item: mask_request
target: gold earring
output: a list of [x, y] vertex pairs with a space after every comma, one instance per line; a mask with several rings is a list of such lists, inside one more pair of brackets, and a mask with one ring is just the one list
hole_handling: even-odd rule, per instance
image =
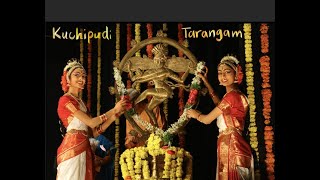
[[235, 76], [234, 83], [238, 83], [238, 78], [236, 77]]

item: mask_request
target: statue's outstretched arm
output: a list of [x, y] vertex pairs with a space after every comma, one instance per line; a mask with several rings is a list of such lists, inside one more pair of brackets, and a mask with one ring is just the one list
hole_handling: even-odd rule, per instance
[[170, 75], [169, 77], [175, 81], [181, 84], [183, 84], [187, 77], [188, 77], [190, 70], [191, 69], [190, 64], [189, 64], [188, 68], [180, 78], [176, 73], [175, 74], [172, 70], [168, 69], [169, 73], [170, 71]]

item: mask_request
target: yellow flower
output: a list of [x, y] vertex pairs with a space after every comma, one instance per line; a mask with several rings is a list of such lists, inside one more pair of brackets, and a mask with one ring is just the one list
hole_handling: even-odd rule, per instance
[[250, 134], [248, 135], [256, 137], [257, 135], [258, 134], [254, 132], [250, 132]]
[[257, 137], [250, 137], [250, 141], [257, 141], [258, 140]]
[[251, 127], [250, 126], [249, 131], [253, 132], [257, 132], [257, 127]]
[[[120, 160], [121, 169], [123, 178], [130, 176], [135, 179], [154, 179], [154, 177], [150, 177], [151, 172], [150, 171], [148, 157], [150, 155], [164, 155], [164, 163], [162, 175], [162, 178], [178, 179], [182, 179], [183, 175], [185, 175], [184, 180], [188, 180], [191, 179], [192, 171], [192, 157], [189, 152], [186, 151], [182, 148], [172, 146], [166, 149], [160, 148], [161, 141], [160, 137], [153, 134], [151, 134], [149, 140], [148, 138], [147, 147], [137, 147], [130, 149], [125, 150], [121, 155]], [[186, 168], [186, 172], [184, 174], [184, 167]], [[183, 165], [186, 163], [186, 166]]]

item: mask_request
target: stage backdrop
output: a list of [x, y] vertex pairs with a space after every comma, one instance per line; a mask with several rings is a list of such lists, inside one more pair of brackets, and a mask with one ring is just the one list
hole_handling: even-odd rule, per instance
[[[95, 116], [113, 107], [115, 103], [115, 97], [109, 93], [108, 87], [114, 86], [113, 67], [113, 61], [122, 59], [128, 50], [133, 39], [138, 42], [162, 34], [183, 44], [191, 51], [198, 61], [204, 61], [209, 69], [208, 78], [212, 86], [221, 98], [225, 92], [223, 87], [219, 85], [217, 77], [217, 65], [222, 57], [228, 54], [234, 55], [239, 59], [244, 71], [244, 80], [240, 87], [243, 92], [248, 95], [250, 103], [250, 110], [247, 120], [246, 137], [252, 148], [255, 158], [256, 175], [263, 179], [274, 179], [277, 173], [275, 169], [277, 157], [275, 151], [274, 135], [276, 124], [274, 112], [274, 81], [275, 55], [274, 23], [216, 23], [212, 22], [202, 23], [115, 23], [52, 23], [46, 22], [46, 54], [45, 65], [46, 71], [45, 75], [46, 107], [45, 131], [46, 139], [46, 180], [55, 179], [55, 157], [57, 149], [62, 140], [57, 112], [58, 99], [63, 93], [60, 85], [60, 81], [63, 69], [69, 59], [75, 57], [81, 59], [88, 74], [87, 85], [82, 95], [90, 109], [92, 115]], [[216, 146], [218, 131], [215, 121], [209, 125], [202, 124], [197, 121], [191, 120], [185, 128], [184, 133], [174, 138], [174, 145], [183, 147], [193, 155], [193, 179], [198, 180], [214, 179], [216, 170]], [[103, 134], [118, 146], [120, 155], [125, 149], [124, 145], [125, 131], [125, 120], [121, 118], [110, 126]], [[177, 87], [174, 91], [174, 98], [169, 100], [167, 113], [169, 123], [175, 122], [179, 117], [179, 101], [186, 102], [188, 93], [181, 94]], [[207, 98], [201, 95], [198, 107], [204, 113], [208, 113], [215, 105]], [[136, 56], [150, 55], [150, 46], [146, 46]], [[169, 55], [184, 56], [176, 49], [169, 46]], [[116, 165], [115, 178], [122, 179], [119, 165]], [[130, 86], [127, 75], [123, 73], [123, 82]], [[97, 32], [101, 32], [100, 40], [95, 36]], [[193, 75], [189, 75], [186, 82], [190, 82]], [[78, 36], [81, 31], [83, 36]]]

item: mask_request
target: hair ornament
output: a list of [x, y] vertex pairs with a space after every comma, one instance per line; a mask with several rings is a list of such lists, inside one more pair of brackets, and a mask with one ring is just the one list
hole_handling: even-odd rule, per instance
[[220, 63], [222, 63], [226, 61], [231, 61], [237, 65], [238, 63], [239, 65], [239, 60], [234, 56], [230, 55], [226, 55], [228, 56], [224, 56], [221, 60]]
[[80, 68], [84, 70], [85, 71], [84, 67], [83, 66], [78, 60], [79, 59], [73, 58], [72, 58], [66, 63], [68, 64], [64, 67], [63, 74], [61, 77], [61, 81], [62, 89], [65, 93], [68, 91], [69, 87], [70, 79], [70, 75], [73, 70], [77, 68]]
[[68, 71], [72, 69], [76, 69], [74, 68], [79, 67], [83, 69], [84, 69], [83, 65], [78, 61], [79, 60], [75, 58], [71, 58], [67, 63], [68, 64], [64, 67], [64, 71]]
[[223, 57], [220, 62], [218, 66], [218, 68], [221, 64], [225, 64], [231, 67], [236, 72], [236, 76], [235, 83], [241, 84], [240, 83], [242, 82], [243, 78], [243, 74], [242, 69], [239, 63], [239, 61], [235, 56], [229, 55], [227, 55]]

